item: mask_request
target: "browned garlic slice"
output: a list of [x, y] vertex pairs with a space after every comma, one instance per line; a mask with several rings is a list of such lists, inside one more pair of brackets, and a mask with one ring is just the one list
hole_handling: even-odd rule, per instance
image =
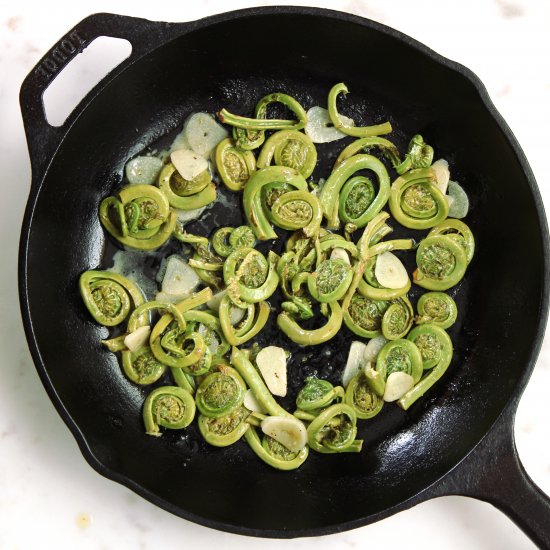
[[293, 452], [298, 452], [305, 447], [307, 440], [307, 431], [303, 423], [296, 418], [279, 416], [270, 416], [261, 421], [261, 428], [263, 433], [271, 437], [276, 440], [289, 450]]

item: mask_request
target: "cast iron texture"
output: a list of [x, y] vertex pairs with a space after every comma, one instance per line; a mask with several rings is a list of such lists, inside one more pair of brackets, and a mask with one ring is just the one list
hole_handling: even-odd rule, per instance
[[[469, 70], [438, 55], [412, 39], [372, 21], [329, 10], [287, 7], [243, 10], [184, 24], [159, 23], [108, 14], [96, 14], [82, 21], [49, 52], [22, 84], [21, 103], [33, 170], [33, 181], [21, 237], [19, 282], [22, 313], [29, 346], [45, 388], [77, 440], [86, 459], [98, 472], [127, 486], [159, 506], [197, 523], [241, 534], [275, 537], [311, 536], [337, 532], [373, 522], [432, 497], [447, 494], [466, 494], [492, 502], [512, 517], [540, 545], [550, 546], [548, 499], [529, 480], [518, 461], [512, 434], [514, 410], [534, 365], [542, 340], [547, 315], [550, 269], [547, 225], [536, 183], [518, 143], [490, 101], [482, 84]], [[199, 110], [215, 111], [223, 106], [246, 114], [267, 91], [282, 90], [296, 96], [306, 108], [325, 102], [328, 89], [341, 80], [353, 91], [349, 103], [360, 106], [347, 112], [361, 124], [390, 119], [396, 130], [392, 137], [403, 150], [410, 135], [421, 132], [453, 166], [453, 174], [465, 187], [473, 204], [468, 221], [476, 237], [478, 252], [459, 291], [459, 319], [451, 334], [457, 352], [446, 378], [407, 413], [388, 406], [381, 416], [364, 426], [365, 450], [357, 456], [312, 456], [300, 470], [288, 474], [271, 469], [255, 458], [243, 442], [225, 450], [208, 447], [193, 430], [164, 435], [160, 440], [143, 436], [139, 408], [150, 388], [137, 387], [124, 378], [114, 357], [97, 344], [107, 333], [90, 321], [76, 290], [81, 271], [106, 265], [110, 252], [97, 218], [98, 202], [120, 185], [125, 161], [176, 130], [190, 113]], [[60, 128], [51, 128], [45, 121], [41, 97], [51, 78], [80, 50], [101, 34], [129, 39], [133, 54], [95, 87]], [[308, 359], [321, 376], [337, 377], [336, 367], [343, 364], [350, 338], [341, 338]], [[343, 143], [321, 147], [317, 176], [326, 175]], [[230, 221], [239, 222], [239, 210], [217, 206], [210, 215], [210, 227], [231, 211]], [[305, 377], [297, 364], [290, 374], [295, 387]]]

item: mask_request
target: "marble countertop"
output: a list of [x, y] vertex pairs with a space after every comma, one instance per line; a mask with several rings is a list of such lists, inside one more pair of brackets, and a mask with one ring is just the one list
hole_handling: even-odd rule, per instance
[[[76, 2], [18, 0], [0, 4], [0, 150], [3, 196], [0, 202], [0, 240], [6, 271], [0, 280], [0, 478], [0, 549], [52, 548], [65, 549], [128, 548], [223, 548], [244, 550], [257, 546], [258, 540], [218, 532], [184, 521], [150, 504], [127, 489], [98, 475], [84, 460], [74, 440], [50, 402], [33, 367], [20, 320], [16, 273], [19, 231], [30, 182], [30, 166], [17, 98], [22, 80], [47, 49], [79, 20], [93, 12], [110, 11], [158, 20], [183, 21], [238, 8], [273, 4], [259, 0], [202, 0], [157, 4], [140, 0], [83, 0]], [[547, 210], [550, 210], [550, 169], [548, 161], [548, 128], [550, 124], [550, 76], [548, 58], [550, 51], [550, 4], [541, 0], [486, 0], [442, 1], [329, 0], [321, 5], [374, 19], [406, 33], [440, 53], [469, 67], [481, 78], [495, 104], [519, 140], [536, 176]], [[261, 541], [262, 548], [322, 549], [380, 547], [417, 549], [517, 549], [534, 547], [524, 534], [507, 518], [490, 505], [467, 498], [447, 497], [427, 502], [376, 524], [337, 535], [289, 541]], [[550, 494], [550, 413], [547, 406], [550, 383], [550, 335], [546, 336], [535, 370], [518, 409], [515, 428], [519, 454], [528, 473], [545, 492]], [[94, 81], [96, 66], [72, 79], [75, 100]], [[315, 3], [296, 0], [280, 4], [310, 5]], [[52, 105], [53, 113], [67, 103]]]

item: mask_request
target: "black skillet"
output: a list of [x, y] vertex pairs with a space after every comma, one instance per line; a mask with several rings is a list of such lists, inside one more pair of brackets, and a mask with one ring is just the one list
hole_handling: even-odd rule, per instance
[[[19, 265], [20, 300], [27, 338], [40, 377], [55, 406], [77, 440], [87, 461], [100, 473], [123, 484], [168, 511], [206, 526], [246, 535], [284, 537], [322, 535], [365, 525], [440, 495], [461, 494], [489, 501], [509, 515], [538, 545], [550, 547], [550, 501], [529, 479], [518, 459], [513, 436], [514, 411], [533, 368], [542, 341], [548, 308], [550, 261], [547, 228], [540, 195], [525, 156], [475, 75], [408, 37], [372, 21], [337, 12], [310, 8], [270, 8], [238, 11], [188, 23], [161, 23], [107, 14], [89, 16], [63, 37], [28, 75], [21, 89], [21, 104], [32, 165], [32, 185], [22, 231]], [[287, 474], [266, 467], [242, 442], [224, 450], [207, 447], [194, 429], [164, 435], [160, 440], [144, 436], [139, 410], [149, 388], [134, 387], [121, 373], [116, 360], [97, 343], [106, 334], [91, 321], [80, 301], [76, 283], [82, 270], [108, 265], [113, 250], [97, 220], [98, 201], [120, 186], [125, 161], [175, 131], [190, 112], [223, 107], [246, 114], [265, 92], [283, 90], [298, 98], [305, 107], [323, 103], [331, 85], [344, 80], [353, 92], [346, 104], [362, 106], [347, 112], [360, 123], [390, 119], [396, 131], [392, 137], [403, 150], [410, 135], [421, 132], [452, 165], [454, 175], [465, 187], [473, 204], [468, 220], [477, 239], [477, 254], [458, 292], [460, 319], [451, 333], [456, 350], [452, 367], [438, 386], [406, 413], [389, 405], [373, 422], [363, 423], [364, 451], [356, 456], [312, 456], [300, 470]], [[46, 124], [41, 97], [48, 84], [76, 54], [101, 35], [128, 39], [134, 47], [131, 56], [98, 84], [58, 129]], [[295, 360], [291, 368], [291, 391], [313, 370], [335, 380], [346, 354], [349, 337], [315, 351], [302, 368]], [[191, 230], [212, 229], [216, 224], [240, 223], [239, 209], [218, 206]], [[326, 175], [342, 143], [323, 147], [317, 176]]]

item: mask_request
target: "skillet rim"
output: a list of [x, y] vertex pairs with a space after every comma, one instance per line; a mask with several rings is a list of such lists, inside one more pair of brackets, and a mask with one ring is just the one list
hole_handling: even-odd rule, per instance
[[[135, 55], [133, 54], [107, 75], [80, 101], [59, 131], [57, 142], [42, 170], [33, 171], [31, 187], [24, 215], [19, 248], [18, 281], [21, 313], [26, 337], [34, 364], [44, 387], [56, 409], [76, 440], [82, 454], [88, 463], [100, 474], [127, 487], [155, 505], [182, 518], [204, 526], [236, 534], [260, 537], [279, 538], [310, 537], [346, 531], [378, 521], [430, 498], [429, 490], [438, 484], [470, 456], [506, 413], [510, 416], [506, 421], [513, 424], [515, 409], [533, 371], [544, 337], [550, 299], [550, 243], [547, 221], [541, 195], [525, 154], [511, 130], [494, 105], [482, 81], [468, 68], [439, 54], [420, 42], [403, 33], [385, 25], [361, 16], [323, 8], [292, 6], [269, 6], [244, 9], [221, 13], [188, 22], [176, 23], [149, 22], [154, 25], [165, 25], [175, 30], [167, 39]], [[105, 466], [93, 453], [84, 435], [65, 407], [48, 376], [34, 334], [27, 293], [27, 258], [32, 220], [38, 197], [50, 165], [63, 141], [86, 108], [108, 85], [128, 68], [151, 53], [184, 35], [211, 25], [249, 17], [270, 15], [292, 15], [334, 19], [372, 29], [404, 44], [418, 53], [428, 56], [433, 61], [457, 73], [473, 85], [480, 99], [514, 153], [528, 184], [536, 209], [543, 249], [543, 284], [538, 315], [538, 326], [529, 358], [517, 383], [511, 391], [504, 406], [494, 422], [465, 455], [451, 468], [432, 483], [414, 495], [398, 504], [366, 517], [321, 527], [289, 530], [251, 528], [217, 521], [188, 512], [149, 491], [131, 479]], [[88, 16], [75, 26], [101, 16], [125, 18], [136, 22], [148, 20], [112, 14], [98, 13]], [[27, 106], [21, 92], [21, 106], [24, 116]], [[34, 72], [34, 68], [23, 82], [22, 91]], [[47, 54], [36, 65], [37, 67], [46, 58]], [[32, 148], [29, 152], [32, 163], [33, 153]]]

